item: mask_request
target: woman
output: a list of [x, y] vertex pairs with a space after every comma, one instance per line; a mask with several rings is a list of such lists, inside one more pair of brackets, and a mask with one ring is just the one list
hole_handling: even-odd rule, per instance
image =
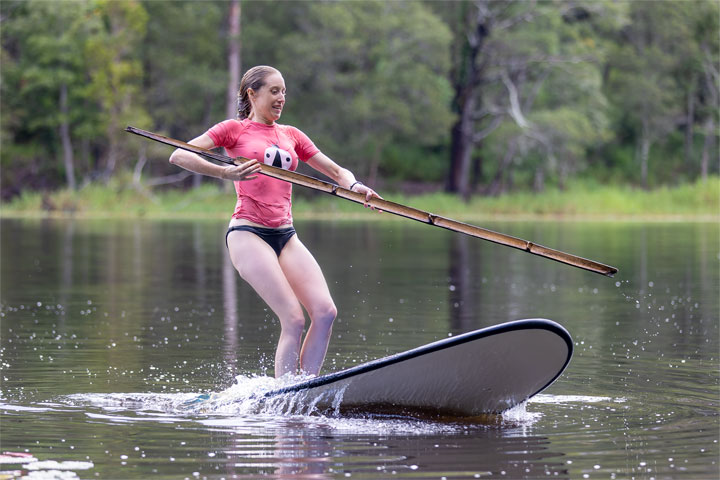
[[[285, 104], [286, 94], [284, 79], [278, 70], [267, 66], [257, 66], [247, 71], [242, 79], [238, 96], [238, 119], [221, 122], [189, 143], [204, 148], [224, 147], [232, 157], [242, 156], [253, 160], [237, 166], [222, 166], [214, 164], [193, 153], [178, 149], [170, 156], [170, 162], [196, 173], [234, 181], [237, 194], [237, 203], [225, 238], [232, 262], [242, 278], [248, 282], [279, 318], [281, 325], [281, 332], [275, 356], [275, 376], [279, 377], [288, 373], [318, 374], [324, 360], [337, 311], [321, 269], [312, 255], [298, 238], [293, 227], [291, 211], [291, 184], [259, 174], [259, 161], [289, 170], [295, 170], [299, 159], [331, 178], [340, 186], [366, 195], [366, 200], [378, 195], [370, 188], [357, 181], [350, 171], [341, 167], [320, 151], [306, 135], [294, 127], [277, 124]], [[301, 344], [305, 321], [303, 306], [312, 320], [304, 340]]]

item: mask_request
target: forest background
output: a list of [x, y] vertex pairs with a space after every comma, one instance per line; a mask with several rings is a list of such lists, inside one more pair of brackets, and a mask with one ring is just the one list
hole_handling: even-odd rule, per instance
[[0, 107], [0, 193], [4, 206], [29, 202], [44, 210], [77, 208], [77, 197], [101, 190], [117, 199], [127, 194], [151, 199], [159, 195], [229, 190], [216, 180], [182, 171], [167, 162], [171, 149], [123, 132], [127, 124], [188, 141], [223, 119], [235, 117], [236, 93], [241, 73], [252, 65], [270, 64], [282, 71], [289, 89], [282, 121], [304, 130], [323, 151], [380, 191], [412, 194], [442, 192], [462, 200], [573, 189], [583, 191], [610, 184], [627, 192], [684, 188], [700, 189], [701, 202], [713, 213], [719, 209], [720, 3], [710, 0], [616, 1], [612, 0], [480, 1], [323, 1], [3, 0], [0, 4], [1, 66]]

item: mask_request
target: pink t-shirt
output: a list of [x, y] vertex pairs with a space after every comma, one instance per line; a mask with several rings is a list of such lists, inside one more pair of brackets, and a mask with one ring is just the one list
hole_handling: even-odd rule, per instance
[[[217, 147], [224, 147], [229, 155], [235, 157], [240, 156], [260, 161], [270, 165], [293, 171], [297, 168], [298, 160], [306, 161], [320, 151], [305, 134], [295, 127], [277, 124], [269, 125], [245, 119], [241, 120], [227, 120], [217, 124], [208, 130], [208, 134]], [[245, 219], [270, 227], [278, 227], [292, 222], [291, 205], [292, 184], [263, 175], [259, 175], [254, 180], [234, 182], [237, 195], [237, 202], [232, 218]]]

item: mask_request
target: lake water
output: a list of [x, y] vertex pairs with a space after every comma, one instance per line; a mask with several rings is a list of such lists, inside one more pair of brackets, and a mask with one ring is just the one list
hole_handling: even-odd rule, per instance
[[[486, 227], [618, 267], [621, 272], [611, 279], [477, 239], [407, 221], [347, 222], [297, 222], [296, 229], [322, 266], [340, 311], [324, 370], [333, 371], [475, 329], [521, 318], [548, 318], [563, 324], [573, 336], [576, 353], [563, 375], [546, 391], [504, 415], [462, 420], [380, 415], [323, 415], [248, 402], [248, 395], [268, 385], [279, 323], [229, 266], [223, 244], [225, 221], [95, 221], [3, 219], [0, 223], [0, 336], [0, 476], [39, 478], [294, 478], [298, 479], [485, 478], [719, 478], [720, 400], [720, 232], [719, 223], [491, 222]], [[190, 410], [183, 403], [201, 392], [222, 392], [231, 401]]]

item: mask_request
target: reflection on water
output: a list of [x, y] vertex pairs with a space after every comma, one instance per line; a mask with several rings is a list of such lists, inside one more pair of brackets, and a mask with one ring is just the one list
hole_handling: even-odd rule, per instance
[[[279, 326], [274, 316], [228, 265], [223, 244], [224, 222], [76, 221], [2, 220], [0, 224], [0, 445], [0, 472], [65, 471], [65, 478], [255, 478], [262, 476], [281, 478], [537, 478], [718, 478], [718, 453], [720, 252], [718, 224], [504, 223], [486, 227], [620, 267], [614, 280], [478, 240], [408, 222], [350, 223], [297, 223], [298, 233], [321, 263], [340, 312], [324, 371], [337, 370], [455, 334], [519, 318], [545, 317], [563, 323], [576, 341], [574, 357], [565, 373], [550, 389], [521, 408], [498, 417], [467, 420], [315, 412], [241, 407], [247, 382], [268, 383]], [[186, 406], [201, 393], [215, 399], [202, 409]]]

